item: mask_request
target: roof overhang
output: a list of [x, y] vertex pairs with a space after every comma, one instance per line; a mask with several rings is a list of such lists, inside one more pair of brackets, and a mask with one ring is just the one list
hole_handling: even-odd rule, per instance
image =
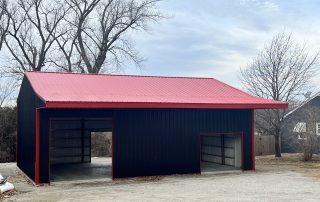
[[288, 103], [283, 102], [275, 103], [269, 104], [271, 103], [254, 103], [250, 104], [246, 103], [245, 104], [239, 103], [222, 104], [216, 103], [144, 103], [138, 102], [140, 103], [124, 102], [55, 102], [46, 101], [46, 108], [184, 108], [193, 109], [197, 108], [206, 109], [269, 109], [274, 108], [279, 109], [288, 107]]

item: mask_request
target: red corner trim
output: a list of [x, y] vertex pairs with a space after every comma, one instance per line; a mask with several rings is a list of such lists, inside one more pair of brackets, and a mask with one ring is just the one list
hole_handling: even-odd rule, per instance
[[112, 177], [113, 181], [115, 179], [114, 166], [114, 135], [115, 137], [114, 132], [114, 124], [115, 126], [114, 121], [114, 119], [112, 119], [112, 141], [111, 139], [112, 147], [112, 166], [111, 164], [112, 168]]
[[39, 124], [40, 118], [40, 110], [38, 109], [36, 109], [36, 126], [35, 143], [35, 176], [35, 184], [38, 185], [39, 185], [39, 181], [40, 167], [40, 122]]
[[254, 110], [252, 110], [252, 129], [251, 134], [252, 132], [251, 136], [252, 134], [251, 142], [252, 140], [252, 170], [256, 171], [255, 170], [255, 151], [254, 136]]

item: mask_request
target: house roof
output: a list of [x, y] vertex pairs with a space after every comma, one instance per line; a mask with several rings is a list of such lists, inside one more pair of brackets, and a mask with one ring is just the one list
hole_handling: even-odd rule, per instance
[[299, 109], [307, 104], [311, 101], [318, 97], [319, 95], [320, 97], [320, 92], [317, 93], [313, 95], [313, 96], [309, 98], [304, 101], [299, 105], [284, 115], [284, 119], [291, 115], [292, 114], [293, 114]]
[[45, 103], [46, 107], [57, 108], [156, 108], [233, 108], [238, 109], [277, 108], [287, 108], [288, 104], [283, 102], [260, 98], [253, 96], [217, 80], [210, 78], [176, 77], [144, 76], [122, 75], [90, 74], [66, 73], [40, 72], [26, 72], [25, 74], [35, 92]]

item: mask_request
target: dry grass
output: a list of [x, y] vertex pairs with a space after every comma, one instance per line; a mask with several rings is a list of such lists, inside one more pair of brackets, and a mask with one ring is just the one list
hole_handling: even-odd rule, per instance
[[0, 201], [4, 199], [5, 198], [9, 198], [14, 195], [18, 193], [17, 192], [16, 190], [12, 190], [4, 193], [0, 193]]
[[[25, 182], [25, 183], [33, 186], [33, 182], [24, 174], [20, 171], [16, 170], [12, 173], [14, 173], [14, 175], [10, 175], [8, 178], [8, 182], [12, 183], [14, 186], [16, 182], [17, 183]], [[4, 200], [5, 199], [9, 198], [15, 195], [20, 194], [21, 193], [17, 190], [16, 189], [2, 193], [0, 193], [0, 201]], [[6, 164], [1, 164], [4, 165]], [[7, 167], [6, 169], [8, 169]]]
[[318, 155], [314, 154], [313, 159], [310, 161], [303, 161], [303, 154], [299, 153], [293, 154], [284, 153], [281, 158], [274, 157], [274, 155], [262, 156], [257, 156], [256, 159], [256, 165], [261, 167], [266, 166], [275, 166], [279, 169], [286, 170], [293, 170], [301, 173], [307, 176], [315, 177], [319, 179], [320, 179], [320, 155]]
[[299, 153], [292, 154], [284, 153], [281, 158], [274, 157], [274, 155], [261, 156], [257, 156], [256, 159], [256, 163], [264, 165], [264, 164], [273, 165], [292, 165], [301, 166], [307, 168], [311, 167], [312, 168], [319, 168], [320, 170], [320, 155], [318, 155], [314, 154], [313, 159], [310, 161], [303, 161], [303, 154]]
[[137, 181], [158, 181], [164, 178], [162, 177], [164, 176], [144, 176], [140, 177], [135, 177], [134, 179]]

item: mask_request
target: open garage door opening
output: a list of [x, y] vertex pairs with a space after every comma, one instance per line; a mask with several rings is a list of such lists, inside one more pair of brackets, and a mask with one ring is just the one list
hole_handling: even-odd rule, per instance
[[80, 118], [76, 119], [54, 119], [50, 121], [50, 182], [82, 180], [103, 179], [112, 179], [112, 119], [107, 119]]
[[200, 134], [200, 151], [201, 159], [200, 164], [201, 168], [201, 172], [210, 172], [223, 171], [242, 170], [243, 166], [243, 153], [242, 144], [243, 142], [241, 133], [230, 133], [226, 134], [220, 133], [222, 134]]

